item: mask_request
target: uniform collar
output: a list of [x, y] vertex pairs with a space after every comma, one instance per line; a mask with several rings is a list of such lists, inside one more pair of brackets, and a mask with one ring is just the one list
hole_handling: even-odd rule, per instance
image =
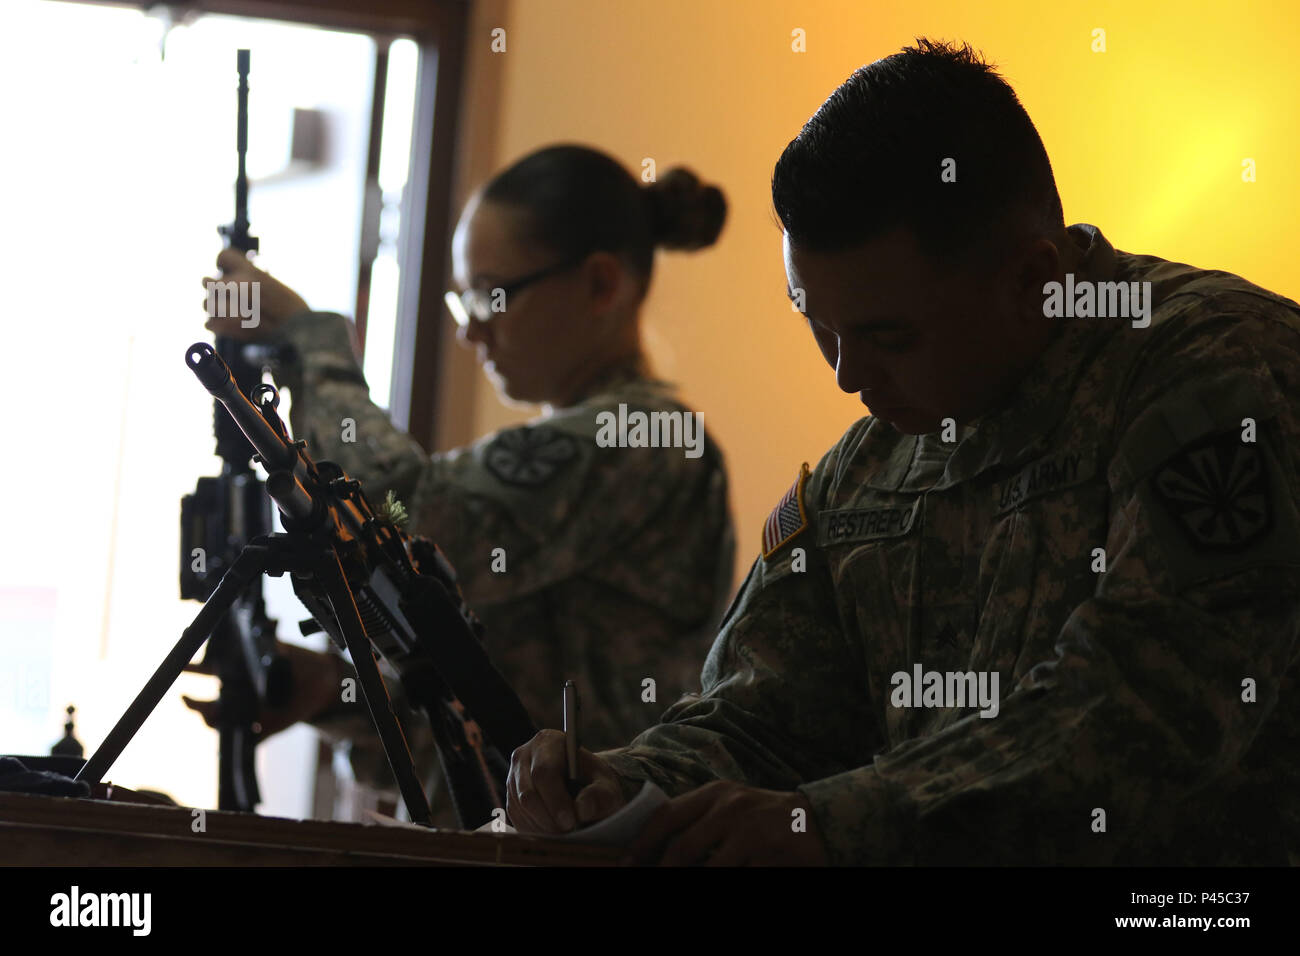
[[648, 361], [643, 355], [638, 354], [625, 360], [612, 364], [584, 384], [580, 394], [566, 406], [556, 407], [555, 411], [575, 408], [589, 404], [600, 396], [633, 382], [653, 381]]
[[[939, 487], [967, 479], [992, 466], [1023, 461], [1045, 453], [1059, 438], [1056, 432], [1068, 408], [1082, 374], [1111, 329], [1111, 323], [1091, 318], [1059, 318], [1057, 333], [1014, 391], [1011, 401], [1000, 410], [982, 416], [977, 429], [954, 451]], [[1116, 273], [1116, 251], [1098, 228], [1088, 223], [1069, 226], [1067, 233], [1083, 254], [1075, 269], [1076, 280], [1111, 281]]]

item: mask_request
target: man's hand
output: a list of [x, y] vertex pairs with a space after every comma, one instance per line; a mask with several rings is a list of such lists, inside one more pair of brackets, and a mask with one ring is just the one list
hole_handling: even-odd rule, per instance
[[584, 748], [579, 748], [579, 783], [583, 785], [575, 799], [570, 796], [566, 784], [567, 773], [564, 734], [557, 730], [543, 730], [512, 753], [507, 785], [507, 814], [513, 826], [521, 832], [558, 833], [573, 830], [577, 822], [589, 824], [608, 816], [624, 805], [625, 801], [619, 779], [607, 762]]
[[[319, 652], [294, 644], [279, 642], [276, 650], [289, 660], [291, 679], [290, 698], [282, 707], [264, 707], [258, 719], [260, 737], [266, 737], [285, 729], [300, 721], [314, 717], [339, 698], [341, 681], [344, 671], [341, 659], [332, 654]], [[217, 728], [219, 720], [219, 700], [198, 700], [182, 694], [184, 704], [199, 713], [210, 727]], [[185, 672], [212, 674], [211, 669], [197, 664], [185, 666]]]
[[[205, 327], [216, 334], [242, 341], [263, 341], [274, 337], [284, 322], [295, 315], [309, 310], [307, 304], [296, 292], [264, 271], [259, 269], [239, 250], [227, 248], [217, 256], [217, 266], [221, 273], [221, 278], [204, 277], [203, 284], [206, 291], [211, 282], [258, 282], [258, 312], [256, 324], [248, 327], [243, 324], [249, 320], [241, 316], [209, 317]], [[204, 307], [206, 314], [209, 301], [205, 298]]]
[[[824, 866], [830, 861], [803, 794], [754, 788], [730, 781], [715, 781], [674, 799], [655, 813], [628, 851], [629, 861], [643, 864], [731, 866], [751, 865]], [[795, 830], [796, 817], [802, 818], [802, 830]]]

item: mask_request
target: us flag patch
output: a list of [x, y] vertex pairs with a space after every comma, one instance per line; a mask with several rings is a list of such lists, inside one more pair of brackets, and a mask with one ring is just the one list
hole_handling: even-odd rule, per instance
[[796, 480], [774, 509], [765, 523], [762, 542], [763, 557], [768, 560], [774, 553], [808, 526], [808, 522], [803, 499], [804, 486], [809, 475], [808, 464], [804, 463]]

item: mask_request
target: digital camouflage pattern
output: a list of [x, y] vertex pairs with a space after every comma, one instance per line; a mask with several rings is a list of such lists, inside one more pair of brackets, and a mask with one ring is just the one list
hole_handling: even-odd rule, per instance
[[[1300, 862], [1300, 700], [1296, 689], [1300, 597], [1300, 306], [1229, 274], [1115, 251], [1094, 226], [1073, 226], [1070, 234], [1086, 251], [1085, 278], [1152, 282], [1153, 306], [1148, 329], [1114, 317], [1068, 319], [1009, 405], [942, 442], [940, 433], [909, 437], [871, 416], [856, 423], [818, 464], [806, 486], [809, 526], [752, 569], [707, 659], [701, 694], [685, 696], [630, 745], [607, 753], [630, 795], [648, 777], [675, 796], [718, 777], [803, 794], [832, 861], [841, 864], [1282, 864]], [[1000, 712], [891, 706], [891, 675], [920, 663], [926, 671], [990, 671], [1000, 675]], [[1257, 442], [1242, 441], [1247, 417], [1257, 423]]]
[[[311, 456], [335, 461], [360, 482], [373, 505], [391, 490], [410, 512], [406, 530], [435, 539], [455, 568], [467, 602], [486, 626], [485, 647], [539, 726], [560, 726], [561, 687], [566, 679], [576, 680], [581, 698], [583, 742], [595, 748], [617, 745], [654, 723], [664, 704], [699, 686], [699, 671], [732, 586], [734, 544], [723, 455], [709, 434], [699, 458], [686, 458], [681, 448], [603, 448], [596, 445], [597, 414], [605, 410], [686, 411], [671, 387], [630, 368], [612, 374], [579, 403], [521, 426], [503, 430], [465, 447], [430, 457], [372, 402], [351, 346], [351, 323], [336, 314], [307, 313], [290, 319], [284, 331], [297, 356], [277, 371], [277, 381], [290, 387], [293, 437], [306, 439]], [[337, 739], [352, 739], [352, 766], [360, 782], [393, 789], [392, 776], [363, 702], [339, 705], [312, 722]], [[422, 777], [437, 790], [436, 753], [426, 720], [405, 706], [394, 674], [384, 674]], [[655, 702], [642, 701], [644, 679], [655, 680]]]

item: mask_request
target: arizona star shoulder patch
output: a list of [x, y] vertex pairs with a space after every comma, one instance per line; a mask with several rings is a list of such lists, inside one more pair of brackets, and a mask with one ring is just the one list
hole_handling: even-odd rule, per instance
[[1263, 453], [1256, 443], [1243, 443], [1235, 432], [1228, 432], [1202, 441], [1184, 449], [1155, 474], [1152, 483], [1153, 490], [1194, 546], [1205, 550], [1224, 552], [1240, 551], [1252, 546], [1272, 528], [1274, 520], [1269, 476]]
[[764, 526], [762, 542], [763, 557], [768, 560], [784, 545], [800, 533], [809, 525], [804, 500], [804, 488], [810, 473], [806, 462], [801, 465], [800, 473], [793, 484], [770, 514]]
[[525, 487], [535, 487], [546, 483], [565, 465], [577, 456], [577, 446], [572, 437], [547, 426], [523, 426], [504, 431], [493, 440], [485, 451], [484, 464], [495, 477], [507, 484]]

